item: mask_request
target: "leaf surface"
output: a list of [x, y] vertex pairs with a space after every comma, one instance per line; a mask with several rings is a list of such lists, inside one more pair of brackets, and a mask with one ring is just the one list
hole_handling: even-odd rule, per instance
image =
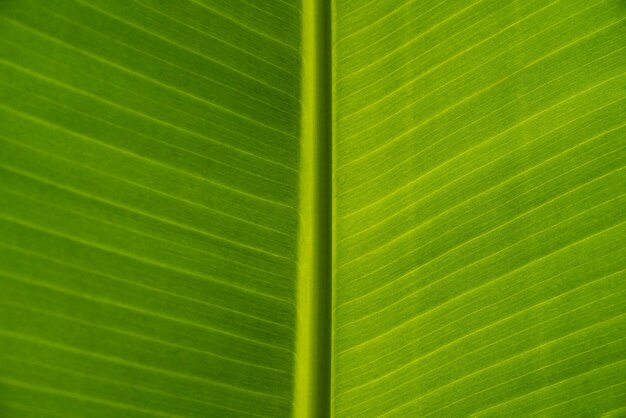
[[625, 248], [626, 187], [624, 10], [622, 2], [555, 1], [491, 2], [404, 1], [335, 1], [335, 198], [334, 413], [336, 417], [519, 416], [597, 416], [624, 407], [626, 359]]
[[5, 417], [255, 417], [602, 416], [623, 416], [626, 403], [626, 275], [625, 8], [620, 0], [439, 1], [431, 0], [182, 0], [6, 0], [0, 4], [0, 416]]
[[295, 283], [300, 104], [300, 12], [298, 3], [286, 1], [258, 4], [249, 1], [193, 0], [179, 2], [108, 0], [13, 0], [0, 3], [0, 358], [0, 416], [273, 416], [287, 416], [291, 413], [295, 315]]

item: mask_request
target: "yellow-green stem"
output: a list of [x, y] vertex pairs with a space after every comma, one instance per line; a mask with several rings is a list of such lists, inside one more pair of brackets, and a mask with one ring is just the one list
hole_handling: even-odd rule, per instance
[[332, 230], [331, 217], [332, 211], [331, 101], [330, 4], [328, 0], [303, 0], [303, 43], [301, 140], [300, 221], [298, 251], [297, 326], [294, 411], [294, 416], [300, 418], [327, 418], [330, 414], [331, 326], [331, 294]]

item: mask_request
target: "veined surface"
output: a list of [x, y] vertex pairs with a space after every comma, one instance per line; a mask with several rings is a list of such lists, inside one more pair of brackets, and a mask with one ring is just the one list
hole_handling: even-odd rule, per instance
[[190, 0], [167, 2], [152, 0], [9, 0], [0, 2], [0, 339], [0, 413], [1, 417], [88, 416], [140, 417], [155, 416], [289, 416], [292, 408], [300, 113], [300, 5], [298, 1]]
[[[309, 70], [315, 86], [302, 82], [302, 8], [297, 1], [207, 0], [161, 1], [155, 0], [6, 0], [0, 8], [0, 416], [37, 416], [290, 416], [293, 410], [295, 354], [302, 354], [298, 367], [308, 377], [300, 387], [296, 413], [324, 414], [311, 400], [322, 392], [323, 373], [312, 376], [324, 350], [315, 335], [326, 320], [317, 316], [326, 287], [314, 287], [325, 262], [321, 197], [306, 186], [322, 189], [320, 154], [303, 164], [304, 152], [320, 153], [315, 138], [326, 113], [315, 107], [327, 101], [319, 80], [324, 54]], [[626, 189], [624, 4], [618, 0], [503, 1], [339, 0], [333, 1], [334, 239], [332, 411], [335, 417], [420, 416], [621, 415], [626, 407], [626, 247]], [[296, 305], [304, 300], [301, 341], [296, 351]], [[316, 33], [311, 31], [305, 58], [316, 54]], [[297, 274], [312, 280], [296, 292]], [[302, 127], [309, 129], [304, 145], [300, 143]], [[310, 88], [303, 105], [301, 87]]]
[[335, 1], [335, 222], [334, 417], [405, 416], [580, 416], [623, 413], [626, 402], [626, 260], [625, 81], [626, 40], [624, 4], [619, 1], [496, 1], [363, 1]]

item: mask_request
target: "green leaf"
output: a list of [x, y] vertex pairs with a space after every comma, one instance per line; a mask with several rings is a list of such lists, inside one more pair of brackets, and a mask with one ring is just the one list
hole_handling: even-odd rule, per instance
[[302, 417], [623, 416], [626, 412], [626, 195], [625, 8], [621, 0], [442, 1], [438, 0], [6, 0], [0, 3], [0, 417]]
[[623, 3], [574, 1], [496, 1], [450, 2], [427, 1], [377, 2], [337, 1], [335, 23], [336, 263], [335, 267], [334, 414], [339, 417], [396, 416], [400, 417], [453, 416], [595, 416], [625, 406], [626, 377], [626, 241], [626, 172], [624, 74], [626, 60]]
[[0, 416], [71, 416], [286, 416], [291, 412], [293, 363], [300, 103], [300, 9], [296, 3], [257, 4], [243, 1], [193, 1], [179, 2], [108, 0], [11, 1], [0, 4], [0, 197]]

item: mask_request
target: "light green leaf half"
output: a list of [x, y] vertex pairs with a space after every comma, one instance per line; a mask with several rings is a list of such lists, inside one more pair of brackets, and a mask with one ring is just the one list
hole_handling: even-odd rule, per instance
[[521, 416], [597, 416], [614, 410], [617, 417], [626, 403], [626, 232], [625, 51], [624, 3], [619, 1], [336, 1], [335, 6], [335, 82], [336, 234], [334, 360], [334, 413], [336, 417]]

